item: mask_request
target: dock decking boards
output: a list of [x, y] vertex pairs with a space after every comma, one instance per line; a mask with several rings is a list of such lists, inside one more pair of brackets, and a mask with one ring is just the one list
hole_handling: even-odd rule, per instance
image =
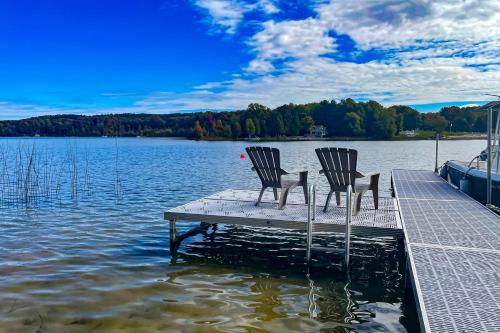
[[[202, 221], [212, 223], [222, 223], [238, 225], [245, 225], [259, 227], [271, 227], [307, 230], [307, 206], [304, 202], [304, 198], [300, 189], [290, 194], [284, 210], [279, 210], [277, 203], [273, 198], [271, 190], [264, 193], [260, 206], [254, 206], [258, 196], [258, 191], [240, 190], [229, 189], [169, 210], [164, 215], [165, 219], [170, 220]], [[387, 197], [379, 198], [379, 210], [374, 210], [372, 197], [368, 196], [363, 197], [360, 213], [352, 218], [351, 231], [353, 235], [382, 237], [387, 236], [402, 236], [402, 230], [397, 211], [395, 199]], [[338, 232], [343, 233], [345, 229], [345, 198], [340, 207], [332, 204], [327, 213], [323, 213], [322, 206], [326, 199], [326, 195], [317, 194], [316, 218], [314, 225], [314, 232]]]
[[500, 217], [469, 197], [455, 189], [430, 171], [393, 170], [392, 174], [394, 191], [399, 205], [416, 296], [422, 331], [427, 332], [500, 332]]

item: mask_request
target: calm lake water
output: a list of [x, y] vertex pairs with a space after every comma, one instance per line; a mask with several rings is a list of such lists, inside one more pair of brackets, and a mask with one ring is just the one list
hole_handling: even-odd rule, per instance
[[[250, 160], [239, 158], [248, 142], [197, 142], [184, 140], [139, 138], [127, 139], [98, 138], [60, 139], [37, 138], [33, 139], [0, 139], [0, 332], [416, 332], [415, 305], [405, 295], [404, 258], [393, 239], [368, 240], [357, 238], [353, 240], [352, 261], [349, 277], [339, 269], [342, 259], [332, 254], [317, 253], [308, 279], [304, 263], [304, 235], [298, 232], [274, 231], [226, 226], [185, 240], [175, 261], [170, 257], [168, 227], [162, 213], [167, 209], [227, 188], [258, 189], [260, 184], [256, 175], [250, 169]], [[360, 142], [295, 142], [266, 144], [281, 149], [284, 168], [306, 167], [322, 191], [327, 189], [326, 180], [318, 176], [319, 165], [313, 148], [328, 146], [355, 147], [359, 152], [359, 170], [382, 172], [381, 187], [384, 195], [388, 195], [391, 168], [434, 169], [434, 141]], [[484, 141], [445, 141], [440, 144], [440, 160], [455, 159], [469, 160], [483, 149]], [[320, 242], [334, 246], [342, 237], [322, 236]], [[179, 223], [180, 232], [193, 224]]]

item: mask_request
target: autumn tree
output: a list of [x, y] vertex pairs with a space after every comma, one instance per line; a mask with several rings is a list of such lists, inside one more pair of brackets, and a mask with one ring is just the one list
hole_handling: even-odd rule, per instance
[[202, 139], [204, 136], [204, 130], [200, 124], [201, 123], [197, 120], [195, 123], [194, 130], [194, 135], [196, 139]]

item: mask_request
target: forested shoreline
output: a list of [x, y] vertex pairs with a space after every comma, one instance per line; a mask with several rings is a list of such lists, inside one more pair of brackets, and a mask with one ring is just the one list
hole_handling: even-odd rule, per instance
[[259, 104], [251, 104], [244, 110], [229, 112], [205, 112], [166, 114], [116, 114], [85, 116], [81, 115], [60, 115], [44, 116], [18, 120], [0, 121], [0, 136], [6, 137], [19, 136], [79, 136], [83, 137], [110, 136], [131, 137], [136, 136], [159, 137], [185, 137], [195, 139], [240, 139], [255, 138], [268, 139], [306, 136], [313, 125], [322, 125], [326, 127], [328, 137], [346, 137], [389, 140], [397, 137], [401, 131], [416, 130], [439, 132], [447, 131], [460, 132], [486, 132], [487, 106], [479, 107], [445, 107], [434, 113], [422, 113], [408, 106], [400, 105], [385, 107], [375, 101], [357, 102], [351, 99], [339, 101], [323, 101], [318, 103], [300, 104], [288, 104], [272, 109]]

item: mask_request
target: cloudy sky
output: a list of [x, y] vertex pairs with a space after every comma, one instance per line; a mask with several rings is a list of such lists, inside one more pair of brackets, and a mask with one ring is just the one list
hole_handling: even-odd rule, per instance
[[500, 0], [443, 0], [435, 1], [401, 0], [312, 1], [247, 0], [1, 0], [0, 5], [0, 119], [16, 119], [45, 114], [76, 113], [90, 114], [132, 112], [168, 113], [180, 111], [242, 109], [253, 101], [273, 107], [289, 102], [298, 103], [351, 97], [357, 100], [375, 99], [385, 105], [410, 104], [423, 111], [433, 111], [444, 105], [460, 105], [480, 103], [490, 100], [484, 93], [500, 93]]

